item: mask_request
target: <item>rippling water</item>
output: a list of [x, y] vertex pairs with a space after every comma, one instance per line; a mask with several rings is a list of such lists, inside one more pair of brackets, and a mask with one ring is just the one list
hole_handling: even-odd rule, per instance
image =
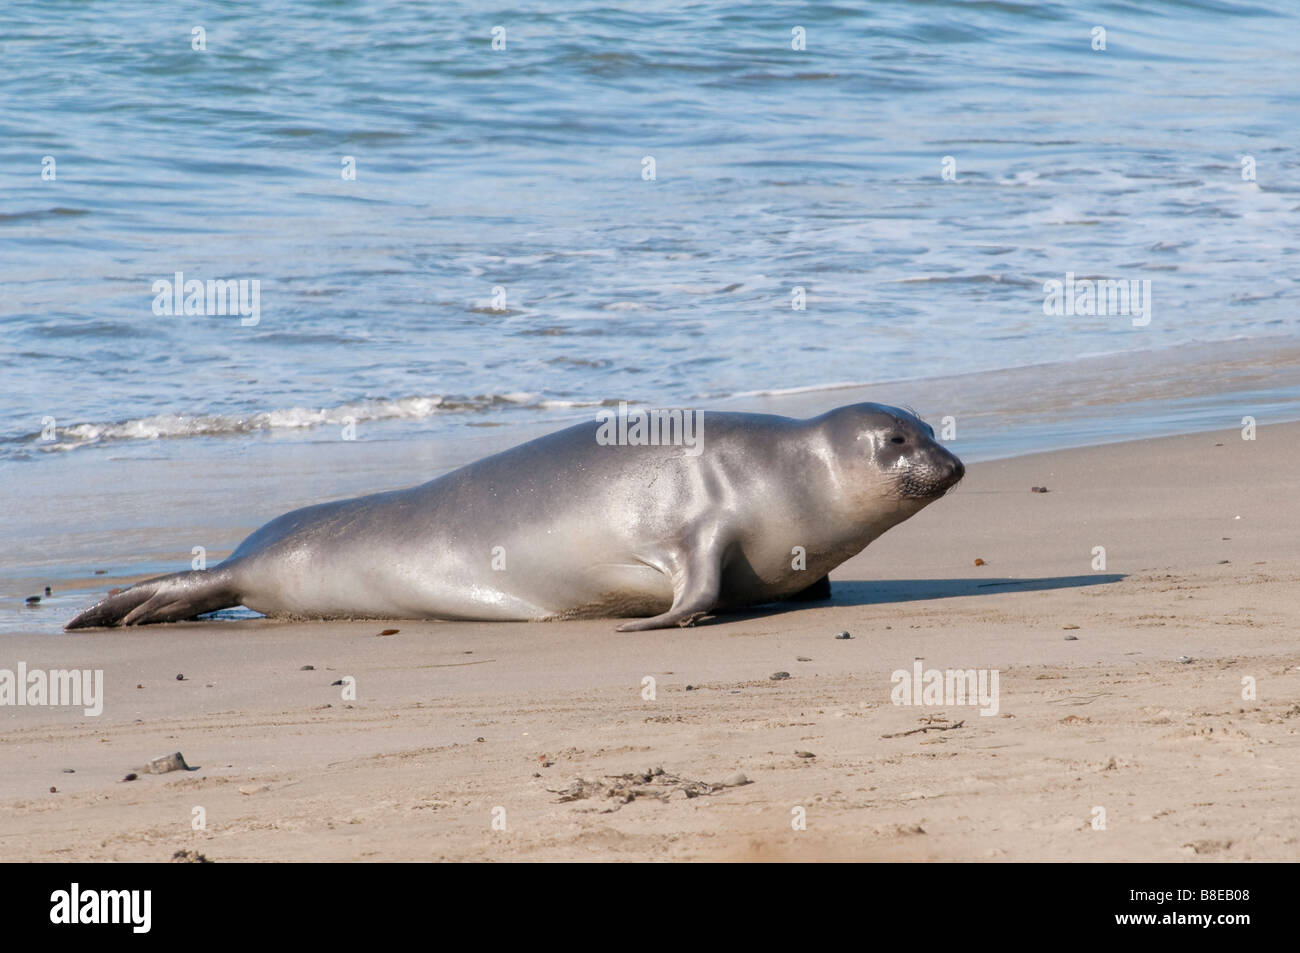
[[[0, 11], [0, 458], [51, 460], [45, 452], [155, 436], [216, 435], [236, 441], [274, 430], [331, 434], [350, 419], [425, 430], [529, 418], [619, 398], [679, 405], [757, 391], [948, 375], [1204, 341], [1296, 333], [1300, 5], [1288, 2], [1101, 3], [881, 2], [860, 5], [539, 3], [501, 10], [470, 3], [77, 4], [9, 2]], [[1152, 319], [1043, 315], [1043, 282], [1067, 274], [1152, 282]], [[153, 284], [179, 272], [188, 278], [260, 281], [260, 321], [247, 327], [238, 316], [155, 314]], [[806, 310], [791, 309], [794, 287], [805, 288]], [[1105, 27], [1105, 50], [1094, 49], [1093, 27]]]

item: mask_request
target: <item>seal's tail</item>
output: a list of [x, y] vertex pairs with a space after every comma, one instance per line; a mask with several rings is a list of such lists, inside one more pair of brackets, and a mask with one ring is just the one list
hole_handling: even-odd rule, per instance
[[179, 621], [192, 618], [200, 614], [239, 605], [240, 597], [232, 585], [233, 574], [225, 565], [213, 569], [181, 572], [145, 580], [106, 598], [75, 616], [66, 626], [67, 630], [95, 627], [105, 627]]

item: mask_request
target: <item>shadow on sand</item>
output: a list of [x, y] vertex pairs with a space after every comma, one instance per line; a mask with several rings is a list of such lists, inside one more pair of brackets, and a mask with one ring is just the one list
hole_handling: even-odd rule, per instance
[[800, 609], [807, 605], [838, 606], [872, 605], [979, 595], [1064, 589], [1113, 583], [1125, 578], [1125, 574], [1100, 572], [1083, 575], [1018, 579], [981, 577], [949, 579], [916, 579], [869, 581], [835, 581], [832, 585], [830, 598], [787, 601], [720, 613], [710, 618], [708, 622], [736, 621], [741, 619], [766, 617]]

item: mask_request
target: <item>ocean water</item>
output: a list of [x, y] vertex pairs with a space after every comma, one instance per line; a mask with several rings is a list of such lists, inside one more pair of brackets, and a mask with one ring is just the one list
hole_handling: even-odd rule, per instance
[[[1300, 235], [1300, 5], [1289, 2], [875, 2], [856, 5], [544, 2], [516, 8], [470, 3], [9, 3], [0, 8], [0, 459], [30, 459], [127, 440], [301, 430], [334, 440], [345, 422], [389, 421], [419, 432], [522, 419], [618, 399], [679, 406], [764, 390], [935, 377], [1199, 342], [1296, 334]], [[1114, 315], [1043, 315], [1044, 282], [1067, 274], [1152, 283], [1149, 325]], [[155, 281], [185, 278], [259, 281], [259, 316], [155, 314]], [[804, 288], [806, 310], [792, 309], [793, 288]]]
[[[1300, 417], [1300, 386], [1289, 364], [1270, 382], [1268, 359], [1294, 346], [1300, 321], [1300, 5], [1289, 0], [1166, 2], [874, 2], [860, 4], [539, 2], [522, 7], [458, 2], [79, 3], [9, 0], [0, 7], [0, 477], [14, 546], [0, 560], [0, 580], [56, 577], [107, 540], [63, 536], [66, 486], [89, 498], [112, 489], [112, 460], [254, 462], [268, 442], [423, 441], [474, 449], [477, 426], [542, 429], [620, 399], [662, 406], [738, 406], [781, 393], [896, 382], [924, 412], [935, 380], [1006, 449], [1145, 433], [1116, 413], [1159, 367], [1170, 385], [1144, 397], [1173, 428], [1202, 426], [1223, 396], [1256, 395], [1276, 419]], [[1068, 277], [1135, 282], [1144, 314], [1044, 313], [1045, 282]], [[170, 313], [155, 283], [185, 279], [243, 281], [257, 314]], [[1042, 436], [999, 408], [1067, 402], [1052, 389], [1083, 361], [1100, 370], [1067, 399], [1086, 418]], [[1249, 389], [1206, 369], [1218, 347], [1254, 354]], [[139, 512], [176, 493], [173, 485], [140, 484]], [[314, 475], [284, 500], [345, 489]], [[1021, 389], [980, 405], [1005, 379]]]

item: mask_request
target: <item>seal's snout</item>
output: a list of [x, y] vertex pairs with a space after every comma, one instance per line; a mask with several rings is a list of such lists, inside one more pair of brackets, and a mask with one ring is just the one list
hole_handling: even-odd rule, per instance
[[959, 482], [965, 476], [965, 467], [961, 460], [945, 448], [936, 444], [934, 448], [934, 459], [932, 467], [935, 474], [934, 487], [936, 496], [945, 493]]
[[937, 499], [957, 484], [965, 475], [965, 466], [955, 455], [937, 443], [932, 443], [915, 456], [906, 468], [899, 485], [899, 491], [904, 497], [929, 500]]

